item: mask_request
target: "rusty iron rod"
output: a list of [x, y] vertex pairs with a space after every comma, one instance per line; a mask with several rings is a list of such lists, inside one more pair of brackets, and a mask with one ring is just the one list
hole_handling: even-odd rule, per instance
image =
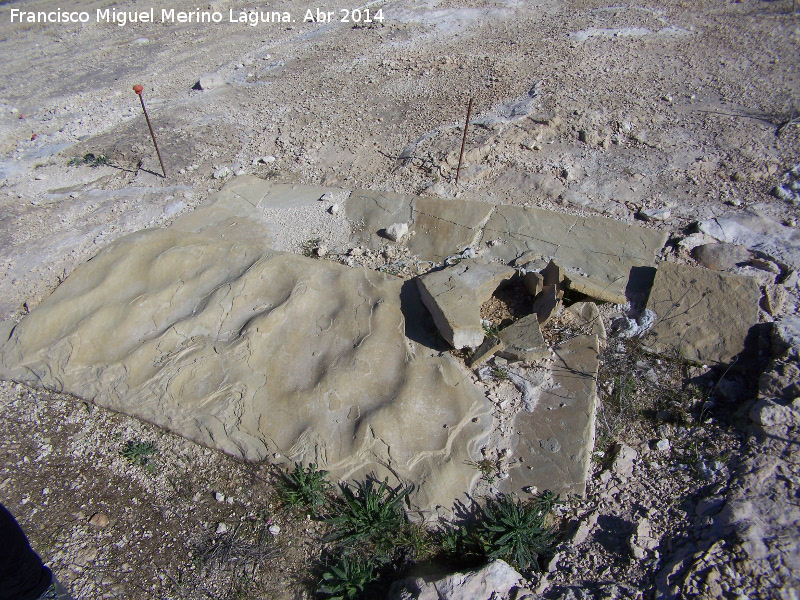
[[139, 97], [146, 120], [159, 160], [162, 170], [164, 178], [166, 178], [166, 171], [164, 165], [156, 140], [143, 99], [142, 93], [144, 88], [140, 85], [134, 85], [133, 89]]
[[466, 141], [467, 131], [470, 119], [473, 101], [473, 98], [470, 98], [468, 106], [467, 115], [463, 134], [461, 147], [455, 182], [456, 186], [458, 183], [463, 157], [465, 146]]

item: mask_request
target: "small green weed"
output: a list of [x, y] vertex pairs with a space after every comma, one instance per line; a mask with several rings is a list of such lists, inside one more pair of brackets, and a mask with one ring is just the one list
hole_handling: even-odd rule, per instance
[[376, 579], [376, 565], [374, 559], [343, 555], [323, 573], [322, 578], [316, 591], [331, 600], [355, 600], [361, 597], [368, 585]]
[[285, 474], [278, 485], [280, 495], [291, 507], [299, 506], [310, 510], [316, 515], [325, 503], [328, 492], [332, 489], [332, 485], [326, 479], [328, 472], [324, 470], [318, 470], [316, 463], [311, 463], [305, 468], [297, 462], [293, 472]]
[[354, 485], [340, 484], [343, 497], [340, 514], [325, 521], [333, 526], [333, 530], [323, 541], [337, 541], [344, 544], [371, 543], [380, 551], [387, 551], [392, 548], [394, 538], [405, 524], [405, 515], [401, 504], [411, 491], [409, 487], [399, 486], [394, 489], [388, 486], [388, 478], [376, 486], [373, 477]]
[[482, 324], [486, 337], [496, 337], [501, 330], [501, 326], [497, 324], [488, 325], [485, 323]]
[[506, 368], [502, 366], [494, 366], [491, 370], [491, 374], [494, 379], [503, 380], [508, 379], [508, 373]]
[[491, 485], [497, 480], [497, 466], [496, 461], [487, 458], [479, 461], [467, 461], [467, 464], [479, 470], [481, 474], [481, 478]]
[[144, 467], [151, 472], [155, 470], [155, 465], [151, 462], [151, 458], [159, 454], [159, 450], [154, 442], [146, 442], [138, 440], [128, 440], [120, 451], [120, 454], [127, 459], [133, 464]]
[[514, 564], [517, 568], [539, 570], [538, 559], [540, 555], [547, 554], [551, 549], [554, 542], [554, 530], [547, 523], [550, 511], [560, 500], [553, 494], [546, 492], [533, 500], [526, 503], [505, 495], [500, 495], [494, 499], [489, 499], [483, 507], [481, 518], [475, 529], [474, 534], [484, 553], [491, 558], [501, 558]]
[[91, 167], [96, 167], [108, 164], [110, 159], [104, 154], [96, 156], [92, 153], [88, 153], [81, 157], [74, 157], [68, 161], [68, 166], [78, 166], [87, 165]]

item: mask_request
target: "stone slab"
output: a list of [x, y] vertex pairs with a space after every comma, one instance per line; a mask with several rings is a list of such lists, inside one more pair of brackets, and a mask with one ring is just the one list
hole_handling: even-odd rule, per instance
[[396, 223], [405, 223], [410, 221], [412, 217], [412, 205], [416, 197], [411, 195], [371, 190], [355, 190], [345, 202], [345, 214], [352, 223], [357, 232], [355, 242], [360, 243], [368, 243], [372, 246], [383, 242], [378, 233]]
[[584, 494], [595, 436], [596, 381], [599, 365], [597, 336], [578, 336], [554, 348], [555, 361], [552, 368], [553, 387], [542, 390], [532, 411], [520, 411], [515, 418], [515, 429], [518, 433], [519, 443], [512, 458], [523, 461], [511, 471], [509, 479], [505, 480], [504, 491], [517, 493], [523, 496], [531, 487], [560, 494]]
[[475, 246], [481, 238], [482, 229], [487, 222], [494, 208], [491, 204], [481, 202], [424, 197], [415, 199], [413, 208], [414, 212], [414, 222], [411, 230], [414, 234], [409, 243], [410, 250], [424, 259], [436, 262], [440, 262], [469, 246]]
[[592, 302], [577, 302], [566, 308], [567, 312], [575, 317], [580, 324], [590, 326], [593, 334], [597, 335], [599, 340], [603, 342], [607, 340], [607, 333], [601, 316], [598, 308], [596, 304]]
[[657, 252], [664, 246], [668, 233], [602, 217], [584, 217], [564, 214], [532, 207], [524, 207], [505, 205], [496, 208], [486, 226], [483, 241], [491, 244], [489, 255], [508, 262], [528, 251], [533, 251], [553, 258], [569, 273], [593, 278], [603, 283], [604, 287], [615, 294], [624, 296], [633, 267], [653, 266]]
[[532, 307], [533, 311], [537, 316], [539, 324], [545, 324], [549, 319], [558, 314], [561, 306], [561, 299], [562, 295], [559, 290], [557, 284], [552, 284], [544, 287], [543, 291], [535, 298]]
[[478, 258], [464, 260], [453, 266], [427, 273], [417, 279], [421, 300], [430, 312], [441, 335], [453, 348], [478, 348], [482, 343], [485, 336], [480, 317], [480, 305], [489, 299], [500, 284], [514, 276], [515, 269]]
[[501, 331], [498, 336], [502, 343], [502, 347], [499, 351], [500, 355], [510, 360], [517, 360], [529, 363], [552, 356], [550, 350], [543, 338], [537, 314], [530, 314], [516, 321]]
[[657, 321], [644, 340], [644, 346], [655, 352], [665, 354], [676, 353], [685, 360], [700, 363], [728, 363], [737, 355], [744, 350], [745, 340], [751, 327], [758, 323], [759, 287], [754, 279], [668, 262], [661, 262], [658, 266], [653, 286], [646, 307], [655, 313]]
[[198, 442], [248, 460], [264, 460], [279, 454], [284, 461], [317, 462], [337, 479], [374, 474], [414, 485], [413, 506], [424, 512], [447, 506], [473, 488], [479, 474], [467, 462], [480, 459], [479, 449], [491, 431], [491, 406], [463, 368], [450, 356], [429, 356], [404, 335], [405, 317], [400, 295], [403, 282], [376, 272], [274, 251], [252, 236], [260, 223], [213, 206], [176, 222], [173, 228], [138, 231], [114, 242], [76, 269], [57, 289], [18, 324], [0, 350], [0, 377], [69, 393], [102, 406], [149, 421]]

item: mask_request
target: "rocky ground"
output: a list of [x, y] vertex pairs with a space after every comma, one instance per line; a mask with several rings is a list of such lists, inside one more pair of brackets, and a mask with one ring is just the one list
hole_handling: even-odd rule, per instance
[[[783, 297], [783, 302], [762, 306], [761, 321], [785, 320], [797, 312], [796, 267], [777, 251], [752, 244], [747, 259], [690, 256], [691, 247], [714, 238], [691, 237], [691, 224], [753, 209], [784, 227], [766, 232], [788, 249], [794, 242], [800, 202], [797, 190], [800, 137], [800, 19], [789, 1], [665, 2], [623, 6], [584, 1], [375, 3], [385, 21], [366, 24], [301, 22], [309, 3], [281, 2], [268, 9], [291, 12], [297, 22], [282, 24], [106, 24], [93, 22], [100, 1], [83, 4], [93, 20], [85, 25], [9, 23], [10, 8], [53, 10], [51, 0], [4, 4], [0, 13], [0, 45], [6, 58], [0, 77], [0, 318], [17, 319], [40, 303], [73, 269], [117, 237], [144, 227], [158, 227], [189, 211], [241, 171], [275, 181], [429, 194], [640, 221], [671, 234], [664, 257], [757, 277], [767, 298]], [[797, 346], [765, 332], [761, 362], [742, 372], [693, 367], [643, 353], [634, 341], [612, 336], [602, 356], [596, 452], [586, 498], [571, 500], [562, 510], [565, 540], [542, 574], [524, 585], [543, 597], [798, 597], [796, 416]], [[310, 598], [324, 526], [280, 506], [270, 466], [243, 464], [141, 422], [58, 395], [3, 381], [0, 498], [22, 523], [36, 548], [78, 598]], [[411, 278], [430, 267], [387, 244], [385, 251], [349, 246], [344, 215], [324, 211], [343, 200], [333, 197], [313, 214], [300, 210], [277, 223], [283, 249], [321, 254]], [[169, 175], [163, 179], [132, 85], [140, 82]], [[468, 98], [475, 106], [459, 186], [453, 182]], [[157, 449], [145, 465], [121, 455], [128, 442], [153, 442]], [[281, 529], [249, 545], [232, 543], [272, 525]], [[509, 303], [497, 302], [483, 317], [510, 315]], [[243, 7], [222, 0], [210, 6], [226, 15]], [[215, 549], [229, 541], [233, 562]], [[195, 10], [190, 3], [170, 2], [178, 10]], [[507, 381], [486, 382], [500, 394]], [[544, 337], [557, 340], [556, 322]]]

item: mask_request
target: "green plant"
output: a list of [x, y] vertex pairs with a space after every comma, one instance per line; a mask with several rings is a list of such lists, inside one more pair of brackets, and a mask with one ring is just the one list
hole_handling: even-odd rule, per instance
[[78, 166], [87, 165], [92, 167], [96, 167], [110, 163], [109, 162], [109, 158], [103, 154], [96, 156], [90, 152], [81, 157], [74, 157], [68, 161], [68, 166]]
[[409, 487], [399, 486], [393, 489], [388, 484], [388, 477], [376, 487], [374, 478], [370, 478], [353, 486], [344, 483], [340, 485], [342, 496], [341, 513], [325, 522], [333, 526], [333, 531], [323, 539], [327, 541], [337, 541], [347, 544], [362, 542], [371, 542], [383, 550], [393, 547], [393, 539], [402, 528], [405, 522], [405, 516], [402, 507], [402, 502], [411, 491]]
[[483, 507], [480, 520], [476, 527], [474, 534], [486, 555], [492, 558], [501, 558], [510, 562], [520, 569], [528, 569], [539, 570], [538, 557], [549, 552], [554, 542], [554, 529], [547, 524], [550, 511], [555, 504], [559, 502], [559, 498], [547, 492], [532, 501], [525, 503], [517, 499], [501, 494], [495, 499], [489, 499]]
[[160, 453], [155, 443], [136, 440], [128, 440], [120, 451], [120, 454], [134, 464], [140, 466], [144, 467], [151, 471], [154, 469], [154, 465], [150, 462], [152, 457]]
[[315, 515], [325, 503], [327, 493], [332, 489], [332, 485], [326, 479], [328, 472], [324, 470], [318, 470], [316, 463], [310, 463], [305, 469], [301, 464], [296, 463], [293, 472], [285, 474], [278, 484], [279, 493], [288, 504], [293, 507], [299, 506], [311, 510]]
[[348, 555], [343, 555], [323, 573], [322, 579], [317, 588], [317, 592], [332, 600], [355, 600], [361, 596], [369, 584], [376, 579], [376, 566], [373, 559], [365, 559]]
[[491, 486], [497, 478], [497, 466], [496, 461], [487, 458], [479, 461], [467, 461], [467, 464], [475, 468], [480, 471], [482, 479], [486, 481]]
[[482, 326], [487, 337], [494, 337], [498, 335], [501, 330], [501, 326], [496, 324], [488, 325], [485, 321]]
[[492, 366], [491, 373], [492, 377], [496, 379], [503, 380], [508, 378], [508, 372], [506, 368], [502, 366]]

